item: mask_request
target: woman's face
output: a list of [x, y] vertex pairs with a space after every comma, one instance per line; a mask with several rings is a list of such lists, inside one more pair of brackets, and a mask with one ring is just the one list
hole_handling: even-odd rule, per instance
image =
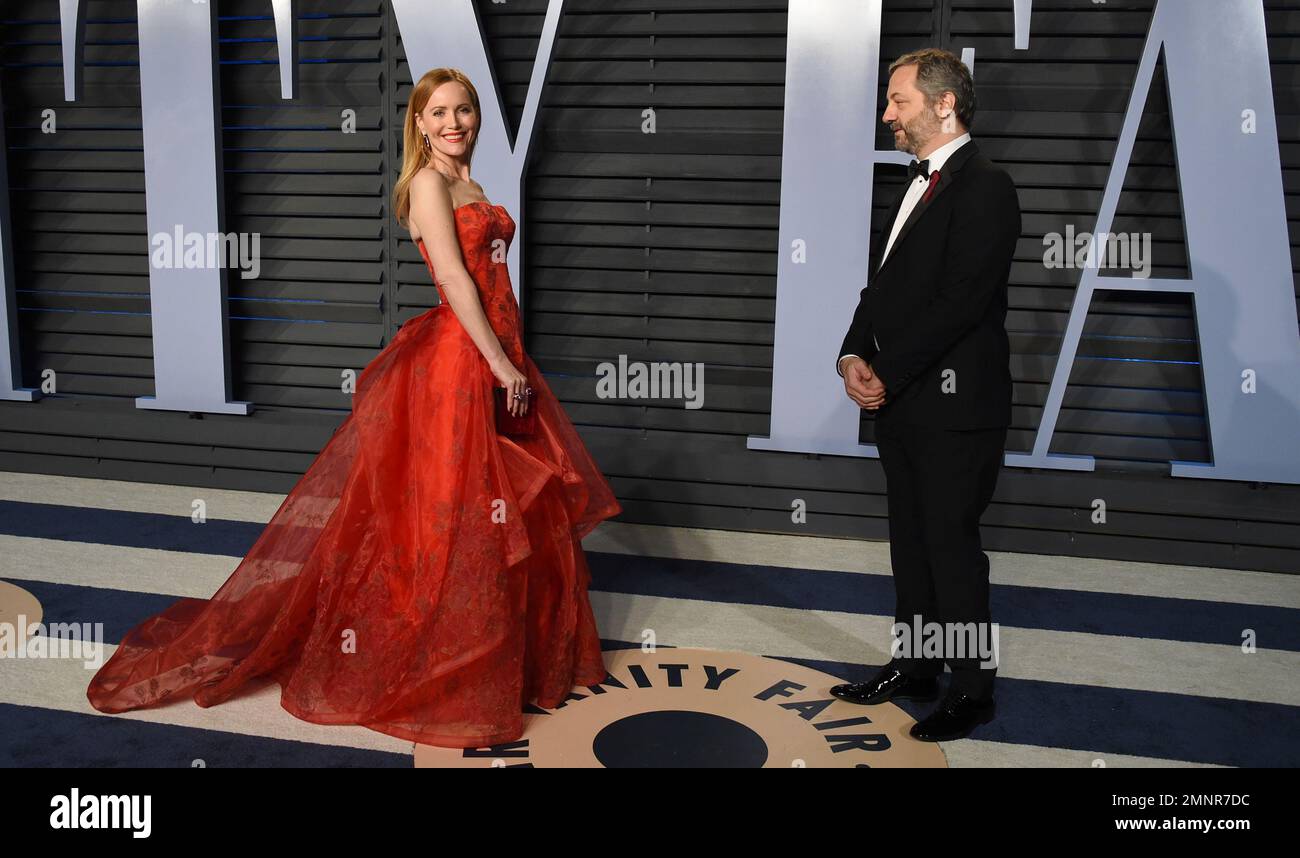
[[479, 118], [472, 104], [466, 86], [456, 81], [448, 81], [437, 87], [431, 95], [423, 110], [417, 117], [417, 125], [422, 133], [428, 136], [429, 142], [434, 151], [450, 158], [460, 160], [465, 158], [477, 133]]

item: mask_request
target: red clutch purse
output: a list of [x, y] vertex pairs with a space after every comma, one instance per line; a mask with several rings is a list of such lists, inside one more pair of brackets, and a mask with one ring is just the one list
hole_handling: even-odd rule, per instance
[[515, 415], [511, 413], [509, 406], [508, 392], [506, 387], [493, 387], [495, 409], [496, 430], [498, 434], [510, 437], [527, 437], [533, 435], [536, 430], [535, 395], [527, 395], [527, 409], [523, 415]]

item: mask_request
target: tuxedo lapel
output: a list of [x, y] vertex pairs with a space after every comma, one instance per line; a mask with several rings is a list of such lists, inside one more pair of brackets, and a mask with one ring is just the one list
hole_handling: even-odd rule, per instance
[[910, 182], [904, 184], [901, 190], [894, 201], [884, 222], [880, 245], [872, 271], [873, 277], [879, 270], [884, 257], [884, 252], [895, 221], [897, 217], [907, 193]]
[[[940, 171], [940, 178], [931, 190], [927, 192], [928, 196], [921, 199], [913, 209], [895, 240], [891, 253], [877, 269], [877, 274], [896, 255], [908, 234], [934, 202], [952, 183], [961, 168], [978, 150], [975, 143], [972, 141], [964, 145], [950, 156]], [[888, 228], [892, 229], [892, 219]]]

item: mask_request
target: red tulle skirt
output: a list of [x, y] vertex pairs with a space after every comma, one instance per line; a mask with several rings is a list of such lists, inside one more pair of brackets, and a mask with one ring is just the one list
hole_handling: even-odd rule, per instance
[[283, 502], [244, 560], [210, 600], [186, 598], [134, 628], [91, 682], [86, 695], [95, 709], [112, 714], [190, 695], [204, 708], [225, 701], [254, 677], [269, 676], [281, 684], [281, 706], [299, 718], [319, 724], [356, 724], [419, 743], [452, 747], [483, 747], [521, 738], [524, 704], [555, 708], [576, 685], [592, 685], [607, 678], [587, 589], [590, 577], [580, 540], [600, 522], [622, 510], [545, 380], [516, 342], [516, 365], [530, 376], [538, 422], [537, 436], [518, 441], [496, 435], [492, 399], [493, 374], [446, 303], [409, 321], [359, 377], [353, 410]]

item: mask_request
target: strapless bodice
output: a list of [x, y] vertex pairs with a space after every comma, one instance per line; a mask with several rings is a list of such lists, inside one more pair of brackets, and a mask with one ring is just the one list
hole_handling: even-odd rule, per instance
[[[474, 201], [456, 207], [453, 212], [465, 267], [478, 289], [480, 300], [490, 324], [513, 360], [522, 361], [522, 323], [507, 264], [507, 253], [516, 231], [516, 224], [505, 207], [485, 201]], [[438, 287], [438, 279], [422, 237], [415, 241], [433, 281], [443, 308], [450, 308]]]

